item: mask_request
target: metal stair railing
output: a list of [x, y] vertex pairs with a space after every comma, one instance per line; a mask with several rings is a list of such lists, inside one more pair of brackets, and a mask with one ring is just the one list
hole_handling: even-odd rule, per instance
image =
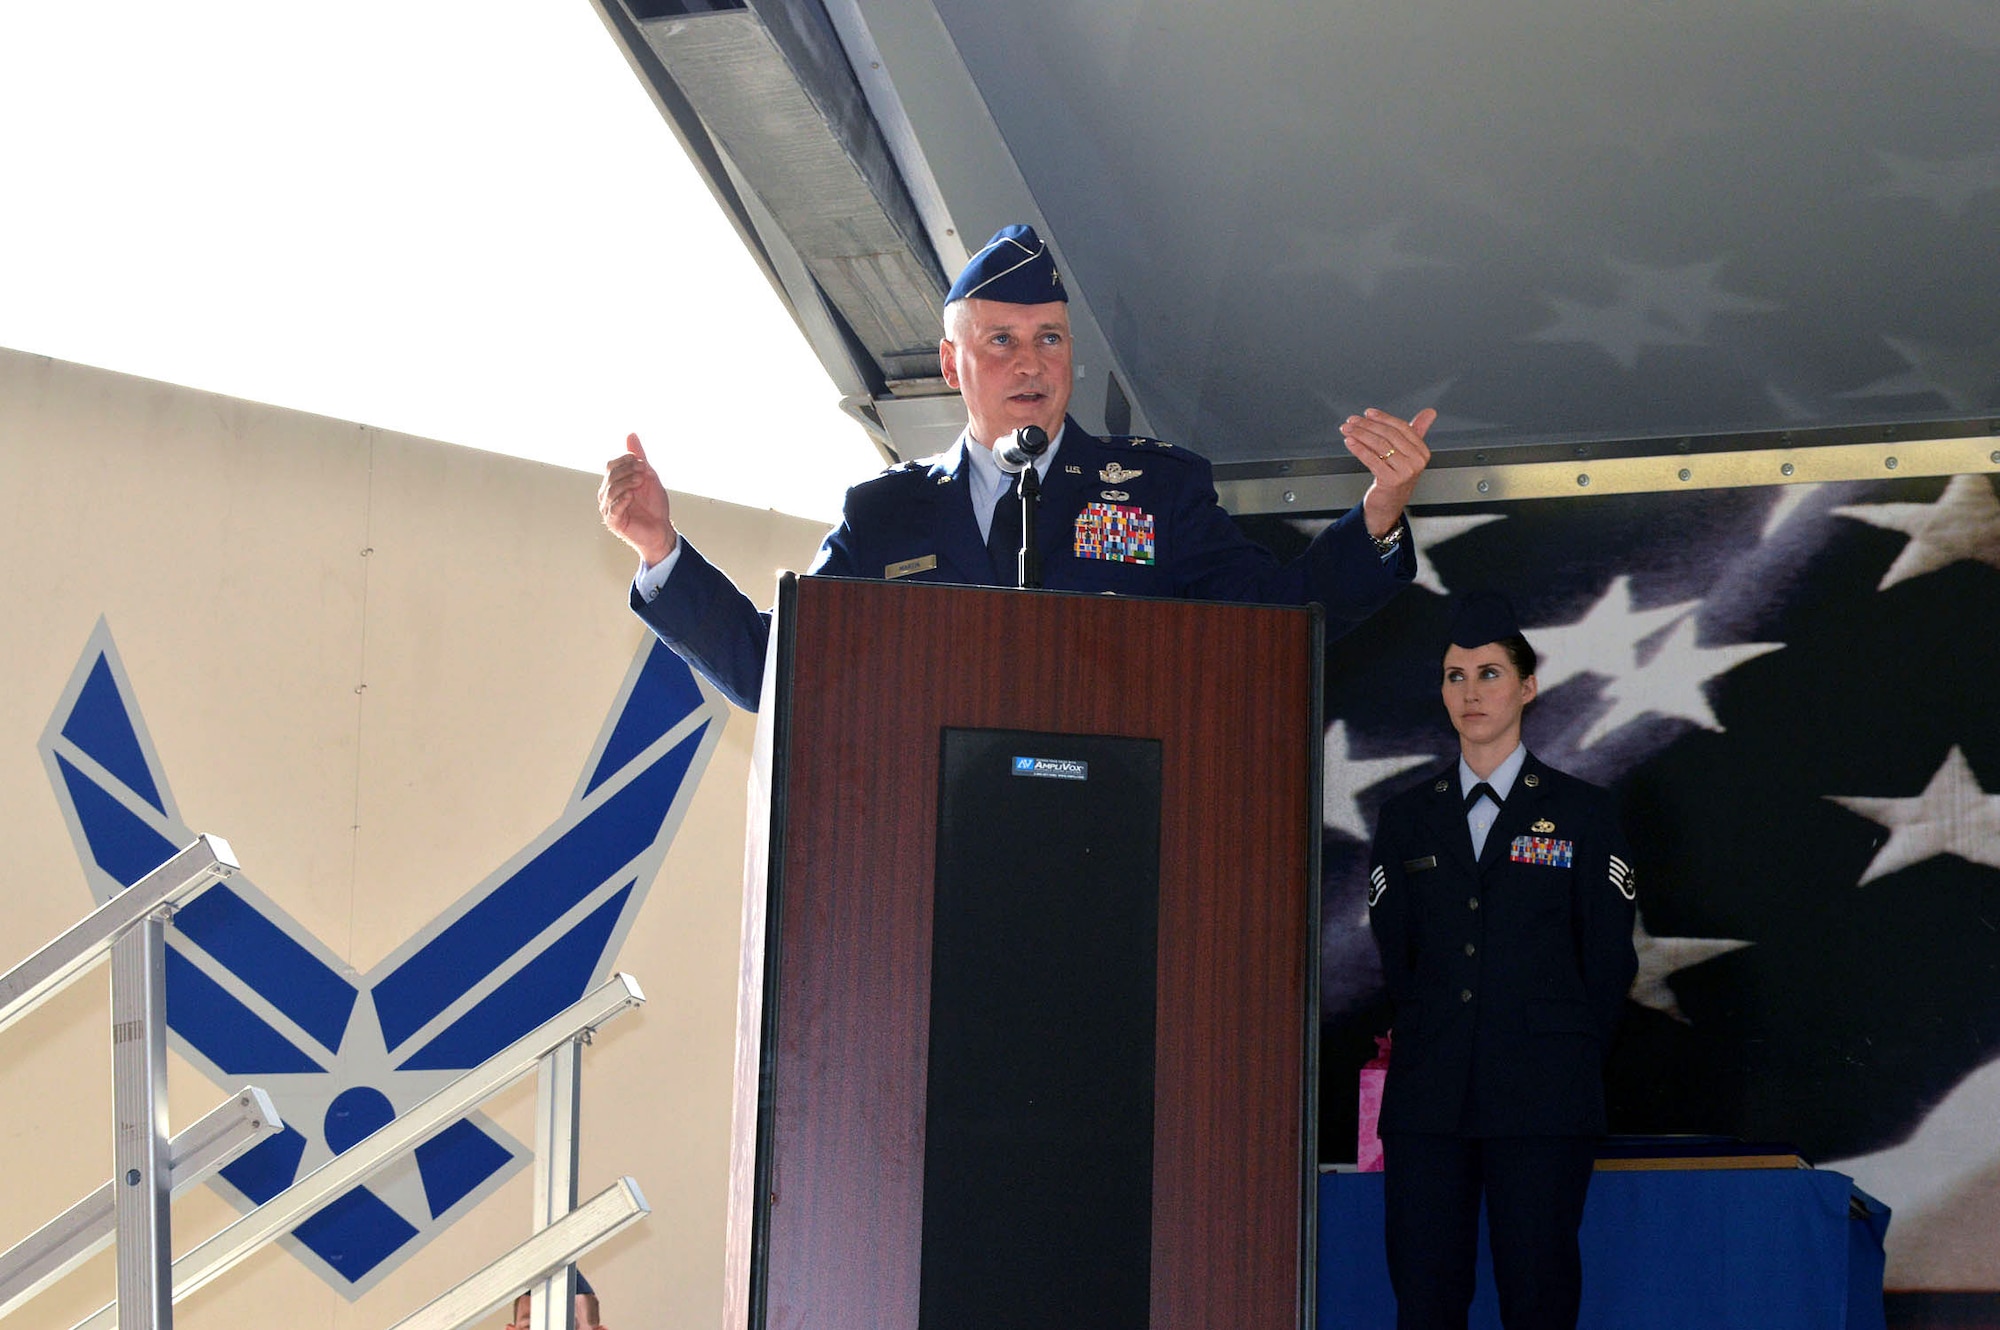
[[[115, 1229], [117, 1200], [115, 1184], [109, 1180], [90, 1195], [0, 1255], [0, 1318], [5, 1316], [111, 1243]], [[170, 1192], [175, 1198], [204, 1180], [233, 1159], [282, 1130], [283, 1125], [269, 1097], [260, 1088], [248, 1087], [170, 1141]]]
[[0, 977], [0, 1032], [20, 1020], [106, 957], [111, 956], [115, 1129], [113, 1178], [0, 1256], [0, 1319], [116, 1239], [118, 1296], [75, 1330], [171, 1330], [174, 1303], [221, 1276], [381, 1166], [432, 1136], [531, 1070], [538, 1074], [533, 1233], [529, 1239], [397, 1324], [397, 1330], [458, 1330], [531, 1289], [535, 1330], [574, 1330], [575, 1259], [651, 1213], [635, 1180], [624, 1177], [580, 1206], [577, 1202], [581, 1051], [597, 1028], [646, 1000], [635, 979], [619, 974], [175, 1261], [171, 1259], [170, 1200], [284, 1127], [264, 1091], [248, 1086], [169, 1142], [166, 1133], [165, 927], [176, 907], [239, 868], [226, 841], [205, 834]]
[[[576, 1054], [578, 1044], [603, 1024], [645, 1002], [636, 980], [619, 973], [502, 1050], [172, 1262], [166, 1286], [175, 1303], [218, 1278], [384, 1164], [427, 1139], [527, 1073]], [[519, 1277], [515, 1292], [540, 1279], [545, 1295], [549, 1282], [574, 1278], [566, 1270], [574, 1258], [649, 1212], [635, 1181], [624, 1178], [583, 1207], [564, 1205], [555, 1223], [538, 1223], [536, 1236], [416, 1314], [449, 1316], [485, 1287], [481, 1279]], [[74, 1330], [107, 1330], [123, 1324], [121, 1303], [112, 1303], [77, 1324]], [[568, 1113], [567, 1143], [571, 1199], [574, 1195], [575, 1114]], [[412, 1318], [411, 1323], [432, 1328], [471, 1322]], [[505, 1300], [497, 1297], [466, 1314], [474, 1318]], [[537, 1148], [539, 1180], [550, 1152]], [[563, 1317], [573, 1315], [573, 1305], [556, 1310]]]
[[[170, 1208], [178, 1147], [167, 1138], [164, 958], [166, 923], [178, 906], [240, 867], [226, 841], [204, 834], [0, 977], [0, 1032], [15, 1024], [109, 955], [111, 959], [111, 1025], [114, 1102], [114, 1172], [108, 1187], [111, 1228], [116, 1233], [118, 1306], [128, 1324], [148, 1330], [170, 1330]], [[103, 1188], [7, 1252], [0, 1265], [11, 1276], [0, 1288], [1, 1315], [102, 1246]], [[191, 1179], [197, 1164], [211, 1172], [281, 1125], [261, 1091], [246, 1087], [236, 1098], [251, 1097], [255, 1121], [217, 1141], [198, 1136], [178, 1153], [186, 1158]]]

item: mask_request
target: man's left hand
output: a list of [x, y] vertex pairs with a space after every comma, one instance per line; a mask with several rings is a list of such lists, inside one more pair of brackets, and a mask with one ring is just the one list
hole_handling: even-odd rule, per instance
[[1368, 468], [1374, 479], [1363, 500], [1364, 520], [1370, 535], [1379, 539], [1394, 529], [1431, 454], [1424, 437], [1438, 414], [1433, 408], [1426, 408], [1407, 421], [1371, 407], [1359, 416], [1350, 416], [1340, 427], [1347, 449]]

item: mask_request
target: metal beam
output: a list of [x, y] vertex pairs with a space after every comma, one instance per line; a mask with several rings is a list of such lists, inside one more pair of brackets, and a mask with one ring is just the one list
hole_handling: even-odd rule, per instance
[[172, 1330], [171, 1234], [167, 1094], [164, 938], [169, 906], [162, 906], [116, 939], [112, 949], [111, 1015], [114, 1104], [113, 1181], [115, 1200], [117, 1307], [120, 1324], [140, 1330]]
[[[537, 1077], [535, 1156], [532, 1223], [535, 1231], [547, 1230], [561, 1221], [577, 1208], [579, 1155], [581, 1044], [574, 1040], [542, 1057]], [[531, 1330], [575, 1330], [576, 1271], [573, 1264], [564, 1264], [533, 1287]]]
[[640, 21], [639, 32], [667, 74], [792, 245], [819, 288], [886, 380], [933, 377], [945, 276], [834, 32], [819, 5], [757, 3], [747, 8], [672, 14]]
[[64, 933], [0, 977], [0, 1032], [19, 1020], [104, 956], [121, 935], [160, 907], [180, 903], [212, 883], [228, 877], [240, 868], [226, 840], [203, 834], [156, 869], [109, 900]]
[[[177, 1302], [216, 1279], [262, 1247], [280, 1237], [393, 1158], [418, 1145], [536, 1066], [544, 1055], [645, 1002], [637, 981], [621, 973], [372, 1134], [186, 1253], [172, 1265], [172, 1297]], [[78, 1322], [75, 1330], [106, 1330], [120, 1323], [115, 1303]]]
[[[1411, 500], [1416, 505], [1483, 503], [1510, 500], [2000, 472], [2000, 430], [1946, 423], [1926, 429], [1898, 428], [1883, 442], [1884, 427], [1703, 439], [1658, 440], [1580, 445], [1512, 445], [1487, 452], [1463, 449], [1435, 453]], [[1316, 459], [1308, 462], [1217, 466], [1216, 486], [1223, 505], [1235, 515], [1324, 513], [1342, 511], [1361, 498], [1371, 479], [1355, 462]], [[1838, 441], [1872, 433], [1876, 441]]]
[[463, 1330], [512, 1300], [518, 1293], [572, 1263], [580, 1256], [651, 1212], [635, 1180], [624, 1176], [617, 1183], [391, 1328], [395, 1330]]
[[[109, 1181], [0, 1255], [0, 1319], [108, 1246], [114, 1235], [117, 1205], [113, 1182]], [[171, 1195], [178, 1197], [254, 1146], [283, 1129], [283, 1123], [267, 1093], [256, 1087], [246, 1087], [171, 1140], [169, 1146]]]

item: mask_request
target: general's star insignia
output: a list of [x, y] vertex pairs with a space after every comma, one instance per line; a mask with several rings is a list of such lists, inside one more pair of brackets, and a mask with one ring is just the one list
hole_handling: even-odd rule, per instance
[[1538, 834], [1547, 834], [1552, 833], [1556, 830], [1555, 823], [1543, 817], [1532, 824], [1530, 830]]
[[1113, 461], [1100, 470], [1100, 479], [1105, 483], [1115, 485], [1142, 475], [1142, 470], [1124, 468], [1120, 463]]

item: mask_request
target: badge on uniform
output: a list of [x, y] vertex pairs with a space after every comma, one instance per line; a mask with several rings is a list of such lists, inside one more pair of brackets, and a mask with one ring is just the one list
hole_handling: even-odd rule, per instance
[[1413, 858], [1404, 861], [1403, 868], [1406, 873], [1411, 873], [1430, 870], [1437, 867], [1438, 860], [1436, 855], [1428, 855], [1418, 858]]
[[1156, 563], [1156, 518], [1137, 507], [1093, 501], [1078, 514], [1074, 527], [1074, 551], [1077, 557], [1149, 565]]
[[1519, 836], [1511, 842], [1510, 861], [1564, 868], [1572, 867], [1574, 846], [1572, 841], [1540, 836]]
[[1530, 831], [1537, 834], [1545, 835], [1554, 833], [1556, 829], [1555, 824], [1546, 818], [1540, 818], [1530, 826]]
[[884, 578], [891, 580], [921, 572], [936, 569], [938, 561], [936, 555], [926, 555], [887, 565], [884, 570]]
[[1127, 469], [1115, 460], [1100, 470], [1099, 477], [1104, 483], [1116, 485], [1144, 474], [1141, 469]]

